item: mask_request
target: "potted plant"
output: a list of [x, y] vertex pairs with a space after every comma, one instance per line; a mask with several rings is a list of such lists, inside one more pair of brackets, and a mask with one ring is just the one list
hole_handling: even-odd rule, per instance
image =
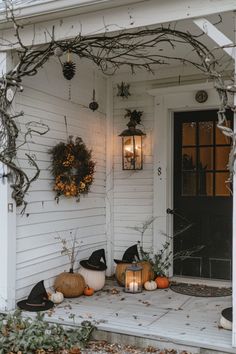
[[172, 252], [169, 248], [170, 244], [167, 240], [163, 245], [162, 249], [156, 253], [146, 252], [144, 251], [142, 246], [140, 246], [140, 252], [142, 260], [146, 260], [147, 261], [151, 264], [153, 272], [154, 272], [154, 278], [157, 285], [157, 288], [161, 288], [161, 289], [170, 287], [169, 286], [169, 280], [167, 276], [169, 268], [171, 264], [171, 260]]

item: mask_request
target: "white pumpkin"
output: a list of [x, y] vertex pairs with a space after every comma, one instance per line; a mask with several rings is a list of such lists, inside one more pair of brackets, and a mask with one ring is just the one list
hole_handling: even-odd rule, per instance
[[51, 293], [50, 300], [55, 304], [59, 304], [63, 302], [64, 298], [64, 297], [63, 293], [56, 291], [58, 292], [56, 292], [52, 294]]
[[105, 269], [104, 271], [90, 270], [83, 267], [81, 267], [78, 271], [78, 273], [82, 275], [84, 277], [85, 281], [89, 288], [93, 288], [95, 292], [96, 291], [100, 290], [104, 287], [105, 283]]
[[151, 280], [150, 281], [146, 281], [144, 284], [144, 288], [149, 291], [151, 291], [157, 289], [157, 285], [155, 281]]

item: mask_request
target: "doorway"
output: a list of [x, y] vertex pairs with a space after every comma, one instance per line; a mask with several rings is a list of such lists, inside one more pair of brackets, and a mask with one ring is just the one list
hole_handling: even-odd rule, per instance
[[[217, 127], [217, 110], [178, 112], [174, 113], [174, 207], [173, 211], [174, 217], [174, 275], [216, 279], [231, 279], [232, 257], [232, 197], [229, 186], [226, 182], [229, 176], [227, 166], [231, 140], [223, 135]], [[227, 124], [232, 128], [233, 117], [232, 112], [227, 112]]]

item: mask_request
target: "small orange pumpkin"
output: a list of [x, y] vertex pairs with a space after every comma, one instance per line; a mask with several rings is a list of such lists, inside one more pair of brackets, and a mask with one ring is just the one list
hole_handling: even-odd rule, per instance
[[168, 288], [169, 286], [169, 279], [167, 277], [163, 276], [157, 276], [155, 280], [156, 284], [157, 284], [157, 288], [162, 289]]
[[84, 295], [88, 296], [92, 296], [94, 293], [94, 289], [89, 287], [90, 286], [86, 286], [84, 290]]

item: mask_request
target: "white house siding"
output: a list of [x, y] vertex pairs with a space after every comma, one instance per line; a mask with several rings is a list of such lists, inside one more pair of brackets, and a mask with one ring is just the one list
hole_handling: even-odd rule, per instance
[[[140, 234], [131, 228], [139, 226], [153, 215], [153, 167], [152, 144], [153, 116], [154, 112], [153, 98], [145, 92], [150, 88], [151, 83], [147, 81], [132, 82], [130, 91], [131, 95], [128, 99], [117, 97], [117, 87], [115, 83], [114, 88], [114, 180], [114, 257], [120, 259], [125, 249], [140, 240]], [[124, 118], [126, 108], [133, 110], [143, 111], [142, 122], [144, 127], [140, 127], [146, 134], [143, 140], [144, 150], [144, 163], [142, 171], [122, 171], [122, 154], [121, 139], [118, 135], [125, 129], [128, 122], [128, 118]], [[144, 235], [144, 247], [149, 249], [152, 245], [152, 226], [150, 226]]]
[[[25, 153], [35, 154], [41, 172], [38, 180], [31, 185], [30, 192], [26, 198], [28, 204], [24, 215], [19, 215], [22, 208], [18, 208], [17, 214], [16, 295], [17, 299], [26, 296], [33, 285], [44, 278], [46, 286], [51, 286], [56, 275], [65, 270], [69, 269], [68, 258], [60, 254], [61, 250], [61, 244], [54, 236], [68, 237], [71, 230], [78, 229], [78, 240], [83, 242], [80, 247], [79, 259], [86, 258], [96, 249], [106, 247], [105, 220], [105, 117], [104, 111], [106, 92], [106, 80], [97, 74], [83, 63], [77, 63], [77, 74], [71, 82], [71, 90], [72, 100], [68, 101], [68, 94], [69, 82], [63, 78], [60, 64], [53, 58], [35, 77], [27, 78], [23, 83], [25, 91], [17, 96], [16, 111], [24, 111], [24, 117], [19, 119], [19, 124], [34, 121], [49, 125], [50, 130], [44, 137], [33, 134], [28, 143], [22, 147], [19, 153], [19, 163], [26, 171], [32, 175], [33, 171], [26, 158]], [[72, 199], [61, 198], [58, 205], [54, 199], [55, 195], [52, 191], [52, 178], [49, 170], [50, 160], [49, 149], [61, 141], [66, 141], [67, 137], [65, 123], [65, 115], [67, 117], [68, 135], [78, 136], [82, 137], [87, 146], [93, 150], [93, 158], [96, 163], [96, 169], [95, 180], [88, 195], [82, 196], [79, 203]], [[91, 99], [94, 83], [99, 104], [99, 111], [93, 112], [87, 107]]]

